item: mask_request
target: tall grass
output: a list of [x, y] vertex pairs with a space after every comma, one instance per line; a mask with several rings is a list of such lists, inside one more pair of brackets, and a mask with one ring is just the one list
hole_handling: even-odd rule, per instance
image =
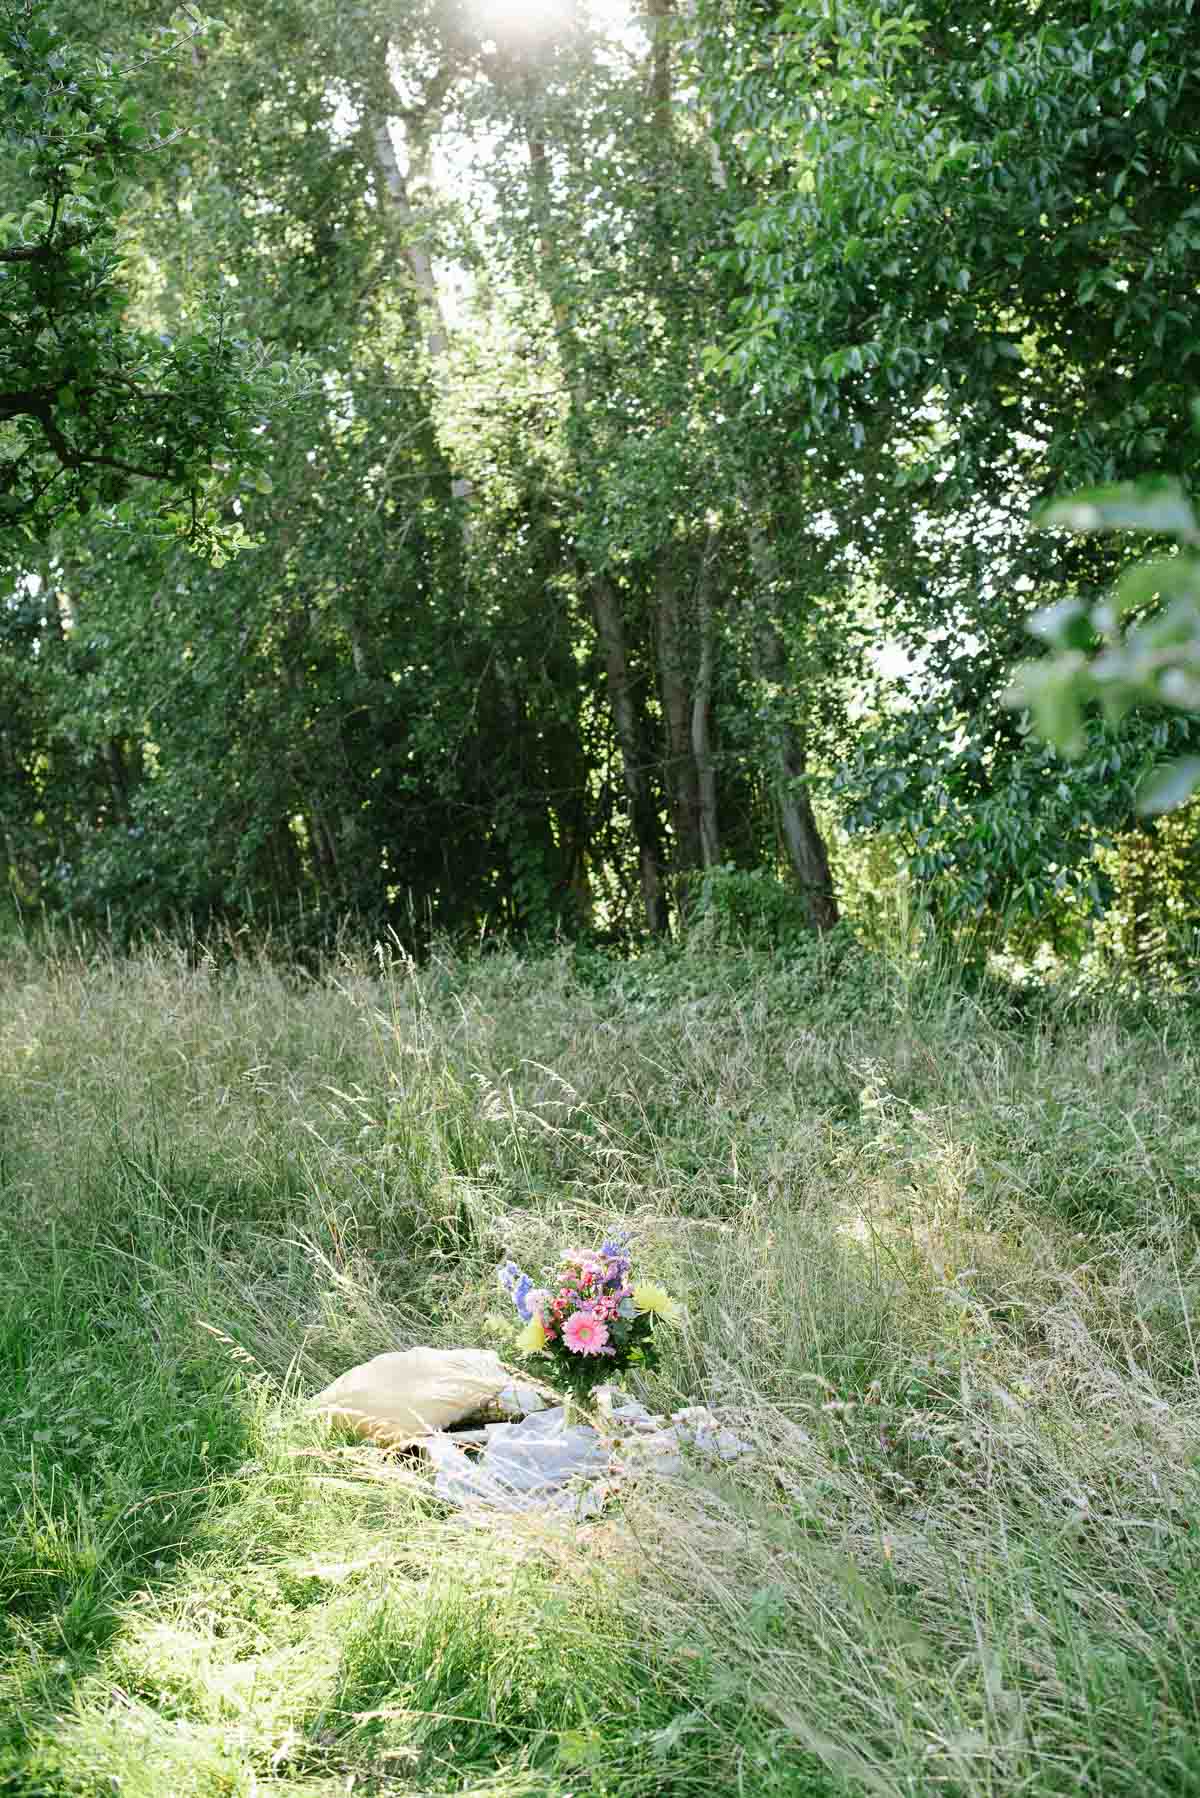
[[[1197, 1033], [1184, 1002], [1132, 1011], [1093, 997], [970, 992], [944, 968], [872, 956], [843, 939], [792, 955], [707, 942], [622, 965], [571, 953], [411, 963], [383, 951], [306, 977], [250, 953], [14, 954], [0, 966], [0, 1184], [6, 1229], [0, 1332], [0, 1792], [26, 1795], [477, 1793], [503, 1798], [719, 1794], [1180, 1795], [1200, 1791], [1200, 1552], [1197, 1519], [1199, 1271], [1192, 1206], [1200, 1163]], [[688, 1325], [646, 1392], [656, 1407], [700, 1399], [730, 1407], [756, 1456], [639, 1487], [601, 1523], [574, 1530], [535, 1519], [485, 1530], [437, 1505], [416, 1466], [329, 1438], [303, 1400], [354, 1359], [418, 1341], [509, 1346], [490, 1271], [507, 1252], [532, 1261], [619, 1218], [688, 1305]]]

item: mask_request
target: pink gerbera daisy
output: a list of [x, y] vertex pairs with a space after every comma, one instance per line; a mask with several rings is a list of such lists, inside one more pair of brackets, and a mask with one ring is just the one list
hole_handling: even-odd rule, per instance
[[571, 1316], [563, 1327], [563, 1341], [568, 1349], [581, 1354], [597, 1354], [603, 1352], [609, 1341], [609, 1332], [605, 1323], [587, 1311], [578, 1311]]

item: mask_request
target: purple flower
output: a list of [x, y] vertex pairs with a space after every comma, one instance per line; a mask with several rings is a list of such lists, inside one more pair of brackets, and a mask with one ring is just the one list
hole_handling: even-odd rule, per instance
[[532, 1307], [529, 1301], [529, 1296], [534, 1290], [532, 1278], [522, 1272], [511, 1290], [511, 1295], [518, 1314], [525, 1323], [532, 1319]]
[[600, 1251], [606, 1265], [603, 1283], [605, 1287], [621, 1287], [627, 1278], [632, 1262], [626, 1248], [628, 1237], [618, 1236], [604, 1243]]
[[497, 1277], [500, 1288], [511, 1297], [518, 1314], [525, 1323], [530, 1321], [532, 1313], [528, 1298], [529, 1293], [533, 1290], [533, 1281], [516, 1263], [510, 1260], [502, 1265], [498, 1270]]

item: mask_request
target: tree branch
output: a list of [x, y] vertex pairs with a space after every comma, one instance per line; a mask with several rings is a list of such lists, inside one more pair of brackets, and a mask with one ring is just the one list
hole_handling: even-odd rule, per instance
[[157, 481], [170, 479], [169, 467], [156, 469], [125, 461], [116, 457], [75, 450], [54, 421], [51, 404], [55, 389], [0, 392], [0, 421], [26, 416], [34, 419], [40, 426], [54, 454], [64, 467], [74, 469], [86, 467], [108, 468], [128, 475]]

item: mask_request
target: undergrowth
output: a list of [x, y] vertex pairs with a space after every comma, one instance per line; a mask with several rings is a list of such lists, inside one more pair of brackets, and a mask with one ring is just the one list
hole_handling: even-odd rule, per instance
[[[1200, 1160], [1197, 1036], [1186, 1004], [1011, 990], [861, 949], [842, 931], [826, 944], [748, 947], [700, 922], [690, 944], [621, 963], [576, 951], [412, 963], [384, 951], [307, 976], [251, 954], [12, 955], [0, 968], [0, 1184], [6, 1227], [0, 1329], [0, 1792], [40, 1797], [487, 1793], [496, 1798], [830, 1798], [836, 1794], [1173, 1798], [1200, 1792], [1197, 1261], [1193, 1210]], [[755, 1456], [638, 1488], [600, 1522], [573, 1529], [536, 1519], [484, 1528], [437, 1505], [417, 1465], [329, 1437], [303, 1401], [350, 1362], [418, 1341], [512, 1348], [491, 1270], [508, 1253], [533, 1263], [618, 1221], [634, 1230], [640, 1261], [687, 1298], [688, 1325], [644, 1392], [655, 1408], [702, 1400], [730, 1407]]]

